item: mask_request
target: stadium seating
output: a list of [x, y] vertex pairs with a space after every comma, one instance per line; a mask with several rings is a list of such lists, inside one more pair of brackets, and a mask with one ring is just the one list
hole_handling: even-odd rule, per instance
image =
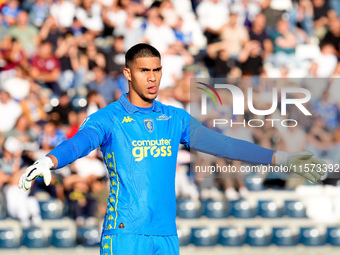
[[235, 217], [236, 218], [251, 218], [255, 217], [256, 213], [256, 209], [251, 207], [250, 203], [248, 201], [244, 200], [239, 200], [237, 201], [231, 201], [230, 203], [231, 211], [231, 215]]
[[71, 248], [76, 246], [75, 238], [71, 231], [68, 229], [65, 228], [61, 229], [54, 229], [52, 230], [51, 239], [51, 245], [52, 245], [57, 248]]
[[179, 218], [184, 218], [191, 219], [198, 218], [202, 215], [200, 206], [199, 205], [199, 204], [189, 199], [181, 199], [177, 201], [177, 216], [181, 217]]
[[244, 181], [246, 186], [249, 191], [260, 191], [265, 189], [265, 187], [263, 185], [263, 179], [259, 176], [256, 174], [249, 174], [245, 176]]
[[246, 237], [245, 239], [246, 243], [250, 245], [251, 246], [260, 247], [265, 246], [269, 246], [271, 243], [271, 234], [267, 234], [263, 228], [259, 227], [247, 227], [246, 230]]
[[96, 227], [87, 227], [85, 228], [78, 228], [77, 231], [77, 238], [76, 236], [77, 243], [82, 245], [85, 247], [92, 247], [99, 246], [100, 244], [100, 238], [101, 238], [99, 229]]
[[320, 246], [325, 245], [326, 241], [326, 236], [320, 232], [317, 228], [313, 227], [302, 227], [300, 230], [300, 243], [301, 243], [306, 246]]
[[212, 232], [210, 229], [203, 227], [199, 227], [201, 228], [192, 228], [191, 239], [191, 243], [192, 243], [196, 246], [213, 246], [217, 244], [217, 235], [213, 233]]
[[333, 246], [340, 246], [340, 227], [328, 227], [327, 230], [327, 243]]
[[190, 244], [191, 238], [191, 231], [186, 231], [188, 232], [183, 231], [183, 229], [179, 228], [177, 229], [177, 233], [179, 240], [179, 245], [182, 246], [186, 246]]
[[228, 217], [229, 211], [228, 205], [227, 205], [225, 201], [221, 200], [209, 200], [202, 201], [202, 205], [203, 215], [209, 218], [213, 218], [217, 219], [220, 218], [224, 218]]
[[61, 219], [63, 216], [63, 208], [62, 204], [59, 200], [55, 199], [50, 199], [46, 201], [39, 201], [40, 208], [41, 212], [41, 215], [42, 219], [46, 220], [50, 220]]
[[14, 231], [11, 229], [0, 229], [0, 248], [8, 249], [17, 248], [20, 246], [20, 238], [16, 237]]
[[50, 244], [48, 238], [48, 236], [44, 234], [42, 230], [38, 228], [27, 228], [29, 229], [24, 229], [22, 235], [22, 245], [23, 245], [29, 248], [45, 248], [49, 246]]
[[259, 200], [258, 203], [258, 215], [264, 218], [275, 218], [282, 217], [282, 212], [281, 208], [278, 208], [278, 206], [274, 201], [268, 200]]
[[298, 244], [299, 238], [298, 240], [298, 235], [294, 235], [290, 229], [286, 227], [274, 227], [272, 233], [272, 243], [278, 246], [295, 246]]
[[219, 228], [218, 243], [222, 245], [223, 246], [241, 246], [243, 245], [245, 240], [243, 239], [245, 238], [244, 234], [240, 233], [235, 227], [225, 227], [223, 228]]
[[305, 206], [301, 201], [295, 200], [286, 200], [284, 203], [284, 215], [285, 215], [292, 218], [306, 218], [306, 210]]

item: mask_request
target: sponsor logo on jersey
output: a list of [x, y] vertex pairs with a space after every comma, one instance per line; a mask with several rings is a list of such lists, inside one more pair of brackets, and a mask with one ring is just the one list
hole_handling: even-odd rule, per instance
[[133, 121], [135, 121], [135, 120], [128, 116], [125, 116], [122, 122], [123, 123], [129, 123]]
[[132, 153], [135, 158], [135, 161], [142, 161], [144, 158], [149, 157], [165, 157], [170, 156], [172, 155], [171, 146], [171, 139], [161, 139], [157, 140], [136, 140], [132, 141], [132, 147], [133, 145]]
[[164, 114], [160, 115], [156, 120], [168, 120], [173, 116], [167, 116]]
[[146, 129], [149, 133], [152, 133], [154, 129], [154, 124], [153, 119], [144, 119], [144, 125]]

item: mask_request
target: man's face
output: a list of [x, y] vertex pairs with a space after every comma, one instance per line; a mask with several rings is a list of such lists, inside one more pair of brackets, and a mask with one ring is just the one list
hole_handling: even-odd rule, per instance
[[0, 94], [0, 102], [4, 104], [7, 104], [8, 103], [10, 99], [10, 95], [6, 92], [5, 91], [1, 91]]
[[48, 43], [44, 43], [46, 44], [41, 45], [40, 50], [40, 57], [44, 59], [48, 59], [51, 56], [52, 52], [52, 45]]
[[131, 91], [130, 92], [138, 94], [139, 97], [145, 101], [149, 101], [155, 99], [157, 95], [162, 74], [162, 67], [160, 62], [160, 58], [156, 57], [148, 57], [146, 58], [138, 58], [134, 61], [129, 64], [129, 68], [125, 68], [125, 72], [124, 73], [126, 77], [131, 83]]
[[28, 14], [24, 11], [20, 11], [22, 12], [19, 12], [17, 19], [17, 24], [20, 26], [26, 26], [28, 23]]

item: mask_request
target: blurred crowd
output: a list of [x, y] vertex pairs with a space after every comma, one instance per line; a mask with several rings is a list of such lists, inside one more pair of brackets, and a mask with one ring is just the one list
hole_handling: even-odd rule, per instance
[[[291, 118], [299, 119], [299, 126], [284, 131], [270, 125], [255, 129], [231, 129], [219, 131], [231, 136], [249, 140], [265, 147], [292, 151], [309, 149], [317, 156], [335, 163], [339, 163], [340, 131], [339, 127], [340, 87], [336, 80], [340, 75], [340, 0], [163, 0], [0, 0], [0, 199], [5, 202], [9, 216], [19, 219], [23, 227], [41, 224], [41, 218], [36, 194], [43, 190], [51, 197], [63, 201], [68, 214], [80, 225], [93, 224], [102, 219], [106, 209], [108, 191], [108, 177], [101, 154], [97, 151], [67, 167], [53, 172], [53, 185], [46, 187], [39, 178], [28, 193], [17, 189], [18, 179], [26, 167], [44, 155], [64, 140], [73, 136], [84, 119], [89, 115], [117, 100], [121, 94], [128, 92], [128, 84], [122, 73], [125, 53], [132, 45], [141, 42], [149, 43], [161, 51], [163, 72], [158, 100], [164, 103], [189, 110], [190, 96], [190, 79], [195, 77], [232, 79], [236, 82], [239, 78], [248, 79], [259, 95], [271, 90], [271, 85], [261, 84], [260, 80], [271, 78], [289, 82], [289, 78], [299, 78], [309, 81], [303, 84], [311, 91], [314, 99], [308, 107], [313, 113], [313, 118], [301, 116], [299, 111], [290, 110]], [[212, 179], [188, 174], [189, 153], [184, 149], [179, 153], [176, 183], [177, 196], [196, 199], [216, 196], [223, 193], [229, 201], [248, 194], [243, 177]], [[288, 178], [277, 177], [275, 182], [268, 180], [267, 184], [285, 187]], [[336, 178], [332, 178], [330, 182], [337, 186]], [[242, 88], [242, 83], [235, 84]]]

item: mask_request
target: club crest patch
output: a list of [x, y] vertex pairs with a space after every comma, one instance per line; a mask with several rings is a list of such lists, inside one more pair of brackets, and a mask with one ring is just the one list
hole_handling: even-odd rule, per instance
[[149, 133], [152, 133], [154, 129], [154, 124], [153, 119], [144, 119], [144, 125], [146, 129]]

